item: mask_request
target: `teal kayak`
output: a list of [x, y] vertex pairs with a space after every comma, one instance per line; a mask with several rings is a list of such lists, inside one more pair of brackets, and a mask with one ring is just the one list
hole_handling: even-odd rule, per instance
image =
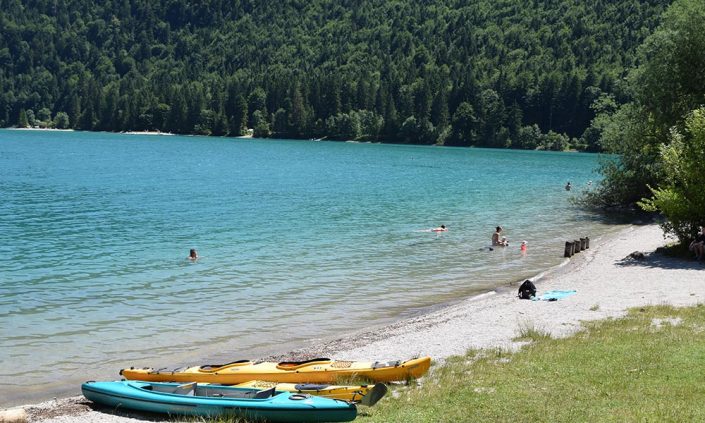
[[254, 420], [263, 420], [271, 422], [341, 422], [355, 420], [357, 411], [355, 405], [344, 401], [288, 392], [277, 391], [273, 388], [262, 390], [216, 385], [189, 383], [185, 384], [132, 381], [98, 382], [89, 381], [82, 385], [82, 392], [87, 399], [104, 406], [175, 415], [186, 415], [206, 417], [227, 416], [242, 417]]

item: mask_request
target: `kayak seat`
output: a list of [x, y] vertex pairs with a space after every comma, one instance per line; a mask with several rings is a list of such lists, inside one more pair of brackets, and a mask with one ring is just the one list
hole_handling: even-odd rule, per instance
[[401, 361], [397, 360], [398, 361], [380, 362], [375, 362], [372, 367], [374, 369], [392, 367], [396, 367], [400, 365], [401, 365]]
[[274, 387], [267, 389], [256, 392], [253, 398], [256, 399], [265, 399], [274, 396], [275, 392], [275, 387]]
[[194, 382], [192, 383], [188, 383], [180, 385], [175, 388], [172, 393], [174, 394], [188, 396], [194, 396], [197, 385], [198, 384]]

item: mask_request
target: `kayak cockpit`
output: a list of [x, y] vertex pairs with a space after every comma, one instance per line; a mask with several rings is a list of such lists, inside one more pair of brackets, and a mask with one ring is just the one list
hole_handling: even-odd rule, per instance
[[213, 372], [220, 371], [227, 368], [231, 367], [248, 365], [252, 364], [252, 360], [245, 359], [243, 360], [239, 360], [231, 362], [225, 364], [221, 364], [203, 365], [199, 367], [199, 371], [204, 372]]
[[171, 384], [151, 383], [138, 382], [129, 384], [134, 387], [141, 390], [175, 395], [212, 398], [228, 398], [251, 399], [264, 399], [272, 397], [279, 393], [274, 387], [266, 389], [260, 390], [248, 388], [241, 388], [227, 387], [219, 385], [199, 384], [194, 382], [178, 385]]
[[318, 364], [329, 364], [332, 360], [328, 358], [315, 358], [310, 360], [300, 361], [289, 361], [281, 362], [277, 363], [276, 368], [284, 370], [295, 370], [307, 366]]

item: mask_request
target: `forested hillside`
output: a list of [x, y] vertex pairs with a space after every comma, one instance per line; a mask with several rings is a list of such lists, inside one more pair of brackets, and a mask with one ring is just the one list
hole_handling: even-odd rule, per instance
[[370, 139], [409, 143], [563, 149], [570, 145], [599, 150], [597, 140], [583, 134], [594, 115], [591, 105], [602, 93], [613, 93], [619, 101], [629, 99], [622, 82], [626, 69], [635, 66], [636, 49], [654, 29], [669, 0], [580, 1], [576, 0], [228, 0], [105, 0], [0, 0], [0, 126], [44, 125], [89, 130], [158, 130], [179, 133], [238, 135], [253, 127], [256, 135], [299, 138]]

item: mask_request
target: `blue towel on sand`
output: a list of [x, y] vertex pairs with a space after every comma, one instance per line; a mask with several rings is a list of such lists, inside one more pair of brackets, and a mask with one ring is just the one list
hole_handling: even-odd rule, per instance
[[551, 290], [553, 291], [548, 291], [532, 299], [535, 301], [541, 300], [546, 301], [556, 301], [563, 298], [576, 294], [577, 290]]

